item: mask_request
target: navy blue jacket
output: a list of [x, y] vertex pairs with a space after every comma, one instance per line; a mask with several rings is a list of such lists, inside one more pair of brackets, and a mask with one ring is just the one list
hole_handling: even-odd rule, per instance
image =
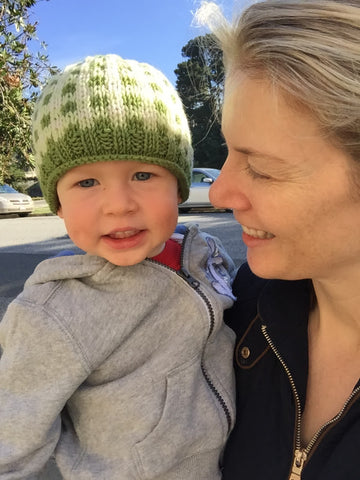
[[308, 445], [307, 457], [305, 461], [301, 449], [297, 454], [294, 468], [295, 451], [300, 448], [299, 420], [305, 404], [308, 364], [307, 325], [311, 299], [311, 284], [308, 280], [298, 281], [265, 280], [253, 275], [246, 263], [240, 268], [234, 283], [234, 293], [238, 299], [232, 309], [226, 312], [226, 322], [238, 333], [234, 359], [237, 387], [237, 422], [225, 450], [223, 480], [336, 480], [360, 480], [360, 380], [356, 386], [342, 414], [319, 432], [312, 445]]

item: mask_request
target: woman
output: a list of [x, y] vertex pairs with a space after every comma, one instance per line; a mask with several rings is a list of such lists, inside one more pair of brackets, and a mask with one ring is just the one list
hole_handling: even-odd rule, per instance
[[237, 384], [237, 421], [224, 456], [224, 479], [279, 480], [359, 480], [360, 474], [360, 105], [360, 0], [268, 0], [251, 5], [233, 25], [227, 25], [210, 4], [201, 9], [213, 8], [207, 20], [223, 48], [226, 75], [222, 127], [228, 150], [228, 156], [218, 179], [212, 187], [210, 197], [214, 206], [232, 209], [243, 230], [243, 239], [247, 247], [247, 263], [240, 268], [234, 284], [234, 292], [238, 299], [226, 319], [237, 334], [235, 365]]

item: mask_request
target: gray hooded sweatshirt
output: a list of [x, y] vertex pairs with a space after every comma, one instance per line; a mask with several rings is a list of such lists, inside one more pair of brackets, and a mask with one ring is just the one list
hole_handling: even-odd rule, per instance
[[0, 343], [2, 350], [0, 361], [0, 480], [22, 479], [40, 470], [54, 452], [59, 469], [65, 479], [144, 480], [217, 480], [221, 478], [219, 463], [224, 445], [234, 421], [234, 391], [232, 367], [234, 334], [222, 321], [223, 310], [232, 304], [229, 282], [235, 272], [233, 264], [214, 238], [202, 233], [193, 225], [185, 236], [182, 253], [182, 271], [178, 272], [149, 259], [130, 267], [115, 266], [102, 258], [85, 254], [53, 258], [42, 262], [27, 281], [24, 290], [11, 304], [0, 325]]

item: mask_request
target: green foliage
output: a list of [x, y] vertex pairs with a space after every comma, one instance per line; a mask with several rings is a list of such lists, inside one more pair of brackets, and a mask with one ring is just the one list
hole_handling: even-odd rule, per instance
[[38, 53], [33, 53], [29, 48], [31, 43], [37, 40], [36, 34], [37, 22], [32, 22], [30, 16], [30, 9], [40, 0], [0, 0], [0, 183], [18, 183], [24, 176], [24, 171], [31, 167], [31, 159], [30, 120], [34, 102], [38, 94], [39, 88], [45, 81], [47, 75], [55, 73], [57, 69], [50, 66], [48, 57], [44, 52], [46, 45], [42, 42]]
[[193, 140], [195, 166], [202, 166], [216, 168], [221, 168], [226, 158], [226, 148], [221, 133], [221, 106], [223, 97], [224, 75], [224, 69], [222, 59], [222, 53], [215, 43], [213, 36], [209, 34], [189, 41], [182, 49], [182, 54], [187, 60], [179, 64], [175, 72], [177, 78], [176, 87], [184, 104], [189, 121]]

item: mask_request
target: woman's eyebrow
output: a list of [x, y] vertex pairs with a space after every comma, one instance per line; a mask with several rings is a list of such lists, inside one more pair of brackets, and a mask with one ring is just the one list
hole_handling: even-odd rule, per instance
[[288, 163], [285, 159], [265, 152], [261, 152], [254, 149], [243, 147], [233, 147], [234, 151], [250, 156], [255, 156], [270, 160], [274, 160], [280, 163]]

